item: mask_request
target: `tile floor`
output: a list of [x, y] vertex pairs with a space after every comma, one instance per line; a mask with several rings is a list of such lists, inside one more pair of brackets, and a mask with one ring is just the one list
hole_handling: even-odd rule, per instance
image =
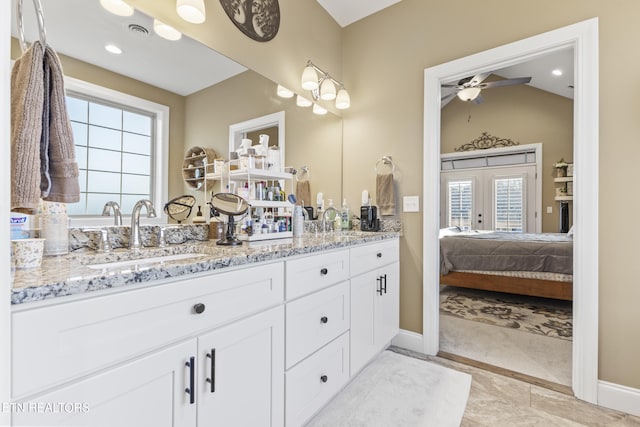
[[438, 357], [427, 356], [392, 346], [392, 350], [418, 358], [436, 363], [472, 375], [471, 391], [461, 426], [465, 427], [560, 426], [573, 426], [640, 427], [640, 418], [587, 403], [568, 395], [484, 370]]

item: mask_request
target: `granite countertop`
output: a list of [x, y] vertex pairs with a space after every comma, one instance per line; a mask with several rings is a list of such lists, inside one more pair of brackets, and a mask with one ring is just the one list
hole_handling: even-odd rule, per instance
[[[369, 232], [351, 231], [347, 233], [306, 233], [301, 237], [254, 242], [245, 242], [239, 246], [233, 247], [217, 246], [214, 241], [210, 241], [170, 245], [164, 248], [150, 247], [134, 252], [127, 249], [118, 249], [108, 253], [72, 253], [62, 256], [45, 257], [40, 268], [32, 269], [17, 269], [12, 274], [12, 304], [19, 304], [113, 288], [210, 271], [231, 267], [336, 249], [398, 237], [400, 232]], [[178, 260], [116, 267], [90, 268], [90, 265], [119, 261], [148, 258], [176, 254], [193, 254], [194, 257]]]

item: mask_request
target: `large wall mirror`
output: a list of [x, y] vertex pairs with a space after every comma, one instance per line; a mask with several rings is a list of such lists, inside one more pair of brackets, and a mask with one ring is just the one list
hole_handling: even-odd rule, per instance
[[[168, 177], [168, 199], [184, 194], [192, 194], [202, 201], [202, 192], [184, 184], [182, 177], [184, 155], [190, 147], [197, 146], [213, 149], [217, 157], [229, 158], [229, 130], [231, 125], [282, 111], [286, 118], [284, 163], [295, 168], [308, 167], [312, 194], [322, 191], [326, 198], [342, 200], [342, 119], [331, 112], [323, 116], [314, 115], [310, 109], [296, 106], [295, 98], [284, 99], [277, 96], [275, 83], [184, 35], [179, 41], [169, 41], [158, 36], [154, 30], [154, 19], [138, 11], [130, 16], [116, 16], [103, 9], [97, 0], [41, 0], [49, 45], [58, 52], [65, 72], [69, 76], [167, 106], [170, 110]], [[38, 37], [35, 14], [31, 2], [26, 1], [24, 7], [25, 39], [30, 42]], [[117, 44], [123, 52], [119, 56], [105, 51], [105, 44]], [[15, 38], [12, 42], [12, 58], [20, 56], [19, 43]], [[15, 27], [12, 31], [14, 38], [17, 33]]]

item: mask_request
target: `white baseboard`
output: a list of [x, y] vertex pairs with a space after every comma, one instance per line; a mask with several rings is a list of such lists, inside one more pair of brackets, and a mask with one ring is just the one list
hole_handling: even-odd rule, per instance
[[399, 333], [396, 336], [392, 341], [392, 344], [398, 347], [424, 354], [424, 347], [423, 338], [422, 334], [419, 334], [411, 331], [400, 329]]
[[598, 384], [598, 405], [608, 408], [624, 412], [636, 416], [640, 416], [640, 389], [637, 389], [621, 385], [600, 380]]

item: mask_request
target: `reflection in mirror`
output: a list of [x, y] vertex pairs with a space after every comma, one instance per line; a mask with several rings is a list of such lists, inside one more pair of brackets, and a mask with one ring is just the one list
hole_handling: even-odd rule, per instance
[[[49, 44], [60, 54], [65, 75], [168, 106], [170, 110], [169, 129], [169, 160], [165, 178], [168, 185], [168, 199], [188, 192], [202, 198], [202, 192], [195, 191], [184, 184], [181, 171], [184, 153], [192, 146], [211, 147], [218, 153], [228, 153], [229, 125], [281, 111], [286, 113], [286, 149], [284, 153], [288, 165], [298, 168], [308, 165], [312, 178], [311, 186], [313, 197], [320, 191], [335, 200], [341, 200], [342, 165], [342, 119], [336, 115], [315, 116], [309, 108], [296, 107], [294, 99], [277, 98], [275, 83], [218, 54], [207, 47], [183, 35], [180, 42], [190, 44], [189, 48], [174, 48], [174, 42], [159, 38], [154, 32], [151, 18], [137, 11], [132, 17], [118, 17], [107, 12], [100, 7], [98, 0], [42, 0]], [[29, 42], [38, 37], [35, 16], [25, 16], [25, 35]], [[103, 49], [106, 39], [122, 43], [123, 55], [117, 56], [106, 53]], [[12, 40], [12, 58], [19, 57], [20, 51], [17, 40]], [[225, 60], [225, 65], [212, 65], [212, 57]], [[166, 200], [156, 201], [161, 210]], [[25, 7], [25, 13], [33, 13], [32, 7]], [[270, 137], [271, 145], [278, 137]], [[213, 76], [215, 81], [204, 80]], [[144, 30], [130, 24], [140, 25]]]

